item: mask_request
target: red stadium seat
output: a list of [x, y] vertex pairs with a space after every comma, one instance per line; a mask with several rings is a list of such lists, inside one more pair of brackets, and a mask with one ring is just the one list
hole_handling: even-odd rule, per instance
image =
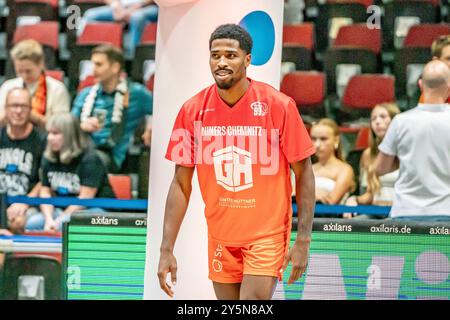
[[371, 109], [377, 104], [385, 102], [391, 102], [395, 101], [395, 79], [392, 75], [378, 74], [365, 74], [353, 76], [346, 87], [342, 101], [346, 107], [357, 109]]
[[346, 157], [346, 162], [350, 164], [353, 169], [356, 179], [357, 184], [359, 183], [360, 167], [360, 160], [363, 153], [370, 145], [370, 129], [369, 124], [366, 124], [362, 126], [343, 127], [339, 127], [341, 135], [347, 139], [350, 143], [350, 149]]
[[339, 74], [338, 66], [347, 64], [354, 65], [360, 65], [362, 73], [367, 72], [372, 73], [377, 72], [381, 72], [381, 50], [382, 48], [381, 33], [380, 29], [369, 29], [365, 23], [359, 23], [340, 27], [336, 38], [332, 45], [332, 48], [328, 49], [325, 58], [333, 60], [333, 56], [337, 58], [336, 64], [330, 66], [329, 61], [326, 61], [327, 70], [331, 72], [328, 76], [329, 81], [330, 79], [331, 93], [336, 85], [332, 80], [335, 76], [338, 83], [336, 91], [341, 98], [346, 81], [342, 79], [349, 77], [338, 78]]
[[415, 47], [430, 48], [434, 40], [443, 35], [450, 35], [450, 25], [446, 24], [422, 24], [420, 25], [412, 26], [409, 30], [407, 35], [404, 41], [404, 47]]
[[87, 87], [92, 86], [96, 83], [95, 78], [93, 75], [89, 75], [84, 79], [80, 81], [77, 88], [77, 92], [79, 92], [83, 89]]
[[297, 70], [310, 70], [313, 64], [314, 58], [315, 39], [314, 32], [314, 25], [311, 23], [301, 23], [303, 24], [291, 25], [284, 25], [283, 30], [283, 37], [282, 60], [284, 62], [295, 62]]
[[64, 75], [65, 75], [64, 71], [60, 70], [47, 70], [45, 71], [46, 75], [47, 75], [59, 81], [64, 82]]
[[153, 74], [147, 82], [146, 81], [146, 86], [148, 90], [153, 92], [154, 88], [154, 76]]
[[306, 122], [310, 122], [314, 119], [325, 117], [324, 97], [326, 92], [325, 85], [325, 73], [314, 71], [297, 71], [295, 72], [289, 73], [284, 76], [281, 83], [280, 91], [291, 97], [296, 103], [300, 113]]
[[291, 25], [283, 25], [283, 45], [286, 44], [298, 45], [306, 48], [310, 50], [314, 50], [314, 25], [311, 23], [301, 23], [303, 24]]
[[381, 72], [381, 64], [378, 56], [370, 49], [351, 47], [344, 46], [346, 47], [332, 47], [327, 49], [324, 58], [324, 68], [327, 78], [327, 88], [328, 94], [336, 94], [341, 97], [350, 77], [351, 76], [358, 73], [376, 73]]
[[350, 46], [354, 48], [363, 48], [372, 50], [375, 54], [379, 55], [381, 51], [382, 46], [381, 29], [369, 29], [365, 23], [360, 24], [354, 24], [346, 26], [342, 26], [339, 30], [336, 38], [333, 44], [333, 47], [337, 47]]
[[[68, 8], [73, 5], [75, 5], [80, 10], [80, 14], [83, 15], [89, 9], [101, 6], [104, 6], [105, 4], [104, 0], [66, 0], [66, 7]], [[76, 44], [77, 35], [76, 34], [76, 29], [70, 29], [66, 31], [67, 39], [67, 47], [71, 50], [73, 49]]]
[[141, 37], [140, 42], [142, 44], [154, 44], [156, 43], [157, 31], [157, 23], [147, 23], [145, 27]]
[[285, 75], [282, 81], [280, 91], [293, 98], [298, 105], [313, 105], [323, 103], [325, 92], [325, 76], [322, 72], [312, 71], [297, 71]]
[[368, 122], [371, 110], [377, 104], [385, 102], [392, 102], [396, 101], [395, 94], [395, 79], [392, 75], [378, 74], [361, 74], [352, 77], [345, 89], [340, 109], [338, 109], [337, 118], [339, 123], [357, 121], [363, 119], [364, 122]]
[[315, 22], [316, 48], [320, 51], [325, 50], [329, 45], [329, 40], [333, 40], [337, 34], [335, 32], [340, 28], [338, 27], [347, 24], [366, 23], [367, 17], [366, 6], [358, 2], [349, 2], [345, 1], [345, 2], [332, 3], [328, 2], [322, 5], [318, 6], [319, 12]]
[[7, 46], [9, 47], [11, 43], [14, 32], [16, 29], [16, 24], [19, 17], [37, 17], [42, 21], [47, 21], [51, 20], [56, 21], [58, 18], [58, 0], [14, 0], [16, 1], [9, 0], [7, 2], [9, 9], [9, 14], [6, 18], [6, 22]]
[[116, 198], [121, 199], [132, 199], [132, 184], [131, 177], [127, 175], [124, 175], [108, 174], [109, 182], [116, 197]]
[[382, 24], [383, 34], [383, 44], [385, 49], [401, 48], [403, 46], [403, 42], [411, 25], [429, 23], [436, 23], [438, 18], [437, 11], [433, 4], [428, 1], [403, 1], [394, 1], [384, 4], [385, 12]]
[[15, 30], [13, 38], [13, 44], [26, 39], [33, 39], [44, 45], [49, 47], [56, 51], [59, 47], [58, 38], [58, 32], [59, 26], [57, 21], [45, 21], [36, 24], [20, 26]]
[[364, 150], [369, 147], [370, 135], [370, 127], [361, 127], [359, 131], [358, 132], [355, 143], [353, 150]]
[[122, 48], [123, 28], [122, 24], [118, 23], [110, 22], [101, 22], [97, 23], [87, 23], [81, 35], [77, 39], [77, 46], [82, 45], [91, 45], [110, 44], [119, 48]]

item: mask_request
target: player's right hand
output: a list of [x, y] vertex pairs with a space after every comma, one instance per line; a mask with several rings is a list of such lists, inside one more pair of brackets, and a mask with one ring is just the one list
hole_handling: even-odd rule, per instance
[[167, 274], [170, 273], [171, 275], [171, 281], [173, 286], [176, 286], [177, 274], [176, 276], [177, 270], [177, 262], [175, 256], [170, 252], [161, 252], [158, 269], [158, 276], [161, 289], [168, 295], [172, 298], [174, 293], [171, 286], [168, 285], [166, 281]]

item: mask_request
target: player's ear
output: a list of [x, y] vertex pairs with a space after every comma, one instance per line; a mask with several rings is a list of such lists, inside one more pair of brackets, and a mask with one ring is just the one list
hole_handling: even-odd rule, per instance
[[246, 55], [245, 60], [245, 64], [246, 68], [249, 67], [249, 66], [251, 62], [251, 53], [250, 53]]

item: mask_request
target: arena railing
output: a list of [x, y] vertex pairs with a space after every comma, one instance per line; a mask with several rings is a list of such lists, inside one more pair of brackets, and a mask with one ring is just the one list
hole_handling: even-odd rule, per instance
[[[6, 201], [7, 205], [14, 203], [24, 203], [33, 206], [44, 204], [48, 204], [61, 207], [65, 207], [71, 205], [78, 205], [90, 208], [95, 207], [99, 207], [104, 209], [125, 210], [147, 211], [148, 205], [148, 199], [139, 199], [127, 200], [111, 198], [103, 198], [81, 199], [74, 197], [33, 198], [25, 196], [16, 196], [14, 197], [7, 197]], [[386, 217], [389, 215], [390, 207], [386, 206], [360, 205], [356, 206], [332, 205], [316, 204], [315, 209], [315, 216], [334, 214], [342, 214], [347, 212], [351, 212], [357, 214], [367, 214], [382, 217]], [[297, 207], [296, 203], [293, 203], [293, 208], [294, 216], [297, 216]]]

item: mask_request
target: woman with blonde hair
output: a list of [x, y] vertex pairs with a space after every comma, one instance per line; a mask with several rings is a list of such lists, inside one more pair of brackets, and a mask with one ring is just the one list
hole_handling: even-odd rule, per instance
[[[53, 196], [64, 197], [93, 198], [97, 197], [112, 197], [112, 191], [108, 182], [106, 169], [95, 150], [91, 148], [88, 138], [80, 128], [79, 120], [70, 113], [62, 113], [51, 116], [46, 126], [48, 132], [46, 149], [45, 149], [41, 165], [41, 181], [40, 198], [49, 198]], [[61, 230], [62, 223], [69, 220], [73, 212], [84, 209], [81, 205], [71, 205], [64, 209], [45, 204], [40, 206], [41, 211], [30, 216], [27, 221], [25, 229], [30, 230], [39, 230], [52, 231]], [[97, 211], [102, 209], [90, 209]]]
[[14, 66], [17, 77], [6, 81], [0, 86], [0, 125], [4, 124], [6, 98], [8, 93], [12, 88], [19, 87], [27, 88], [32, 98], [31, 105], [31, 114], [30, 119], [33, 124], [44, 129], [47, 118], [54, 114], [63, 112], [68, 113], [70, 109], [70, 97], [68, 91], [63, 83], [45, 74], [44, 52], [41, 44], [32, 39], [28, 39], [19, 42], [12, 48], [10, 53]]
[[[392, 205], [394, 193], [394, 185], [398, 175], [398, 170], [392, 172], [379, 177], [374, 173], [374, 163], [379, 151], [378, 146], [382, 141], [392, 120], [400, 111], [395, 103], [383, 103], [375, 106], [371, 112], [370, 125], [371, 131], [369, 143], [369, 147], [363, 151], [360, 161], [360, 182], [362, 194], [358, 196], [352, 196], [347, 200], [346, 205], [352, 206], [363, 205], [373, 205], [388, 206]], [[351, 213], [345, 213], [343, 217], [350, 218], [353, 216]], [[369, 217], [366, 215], [360, 215], [360, 217]]]
[[342, 155], [342, 146], [339, 128], [335, 121], [327, 118], [323, 118], [313, 125], [310, 132], [311, 137], [316, 148], [316, 154], [317, 162], [313, 164], [313, 168], [315, 179], [316, 202], [327, 204], [338, 204], [345, 200], [346, 196], [353, 191], [355, 186], [353, 169], [344, 159]]

